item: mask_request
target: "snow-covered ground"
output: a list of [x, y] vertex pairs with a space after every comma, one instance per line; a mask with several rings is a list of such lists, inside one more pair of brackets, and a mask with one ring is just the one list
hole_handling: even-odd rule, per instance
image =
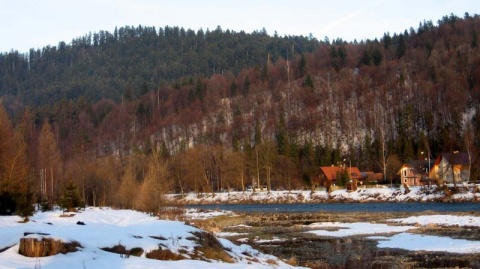
[[469, 202], [476, 202], [480, 201], [480, 193], [473, 191], [473, 187], [450, 196], [445, 195], [443, 191], [434, 187], [410, 187], [410, 192], [407, 193], [404, 188], [390, 188], [386, 187], [370, 188], [361, 187], [355, 191], [349, 192], [345, 190], [338, 190], [328, 193], [324, 190], [319, 190], [312, 192], [308, 190], [282, 191], [261, 192], [241, 191], [236, 192], [210, 193], [199, 195], [192, 193], [188, 193], [183, 197], [178, 194], [173, 194], [169, 195], [170, 199], [176, 202], [188, 204], [225, 204], [248, 203], [307, 203], [330, 202], [412, 202], [446, 201]]
[[[242, 236], [244, 233], [216, 233], [217, 237], [235, 263], [226, 263], [214, 260], [206, 261], [187, 259], [179, 261], [162, 261], [145, 258], [145, 252], [158, 249], [159, 244], [175, 253], [191, 253], [197, 243], [192, 239], [192, 233], [202, 231], [179, 221], [159, 220], [146, 214], [130, 210], [115, 210], [108, 208], [88, 208], [70, 217], [61, 217], [62, 211], [38, 213], [33, 216], [30, 222], [22, 223], [18, 216], [0, 216], [0, 252], [0, 269], [16, 268], [138, 268], [294, 268], [273, 256], [264, 254], [245, 244], [237, 245], [221, 237]], [[468, 229], [480, 227], [480, 217], [465, 215], [446, 214], [442, 215], [414, 216], [400, 219], [386, 219], [387, 224], [361, 222], [357, 223], [343, 223], [333, 222], [315, 223], [308, 226], [309, 232], [321, 236], [343, 237], [360, 235], [378, 241], [379, 248], [399, 248], [410, 250], [439, 251], [457, 253], [480, 253], [480, 241], [458, 239], [442, 236], [421, 235], [410, 231], [422, 226], [454, 226]], [[76, 252], [40, 258], [28, 258], [18, 254], [18, 242], [27, 233], [47, 233], [49, 237], [67, 242], [78, 241], [82, 247]], [[102, 250], [103, 247], [111, 247], [120, 243], [128, 249], [141, 246], [145, 251], [141, 257], [121, 258], [119, 254], [112, 253]], [[230, 211], [210, 211], [189, 209], [186, 214], [187, 219], [203, 219], [223, 215], [234, 215]], [[273, 238], [272, 242], [282, 241], [280, 238]], [[86, 225], [77, 225], [78, 221], [84, 222]]]
[[425, 235], [410, 233], [407, 231], [415, 229], [421, 226], [435, 225], [442, 226], [475, 227], [480, 227], [480, 217], [470, 216], [440, 215], [430, 215], [426, 216], [418, 216], [401, 219], [392, 219], [387, 221], [394, 223], [403, 224], [402, 226], [370, 223], [335, 223], [331, 222], [321, 223], [315, 223], [308, 226], [313, 230], [308, 232], [323, 236], [341, 237], [357, 235], [364, 235], [371, 239], [379, 241], [378, 247], [383, 248], [398, 248], [415, 251], [421, 250], [428, 251], [436, 251], [458, 253], [480, 253], [480, 241], [476, 241], [460, 239], [454, 239], [449, 237]]
[[[0, 216], [0, 250], [7, 249], [0, 253], [0, 269], [15, 268], [69, 268], [185, 268], [293, 268], [273, 256], [264, 254], [244, 244], [238, 246], [228, 240], [220, 238], [221, 243], [233, 259], [235, 263], [225, 263], [214, 260], [208, 261], [203, 261], [187, 259], [179, 261], [162, 261], [145, 258], [145, 253], [159, 248], [159, 243], [175, 253], [191, 253], [197, 244], [192, 238], [192, 233], [201, 231], [199, 229], [178, 221], [159, 220], [146, 214], [130, 210], [115, 210], [108, 208], [88, 208], [70, 217], [61, 217], [62, 211], [38, 213], [33, 216], [29, 222], [21, 224], [21, 218], [14, 216]], [[18, 254], [18, 245], [25, 232], [30, 233], [46, 233], [49, 237], [67, 242], [76, 241], [80, 243], [82, 247], [76, 252], [39, 258], [28, 258]], [[131, 256], [127, 259], [121, 258], [119, 254], [111, 253], [100, 249], [106, 247], [112, 247], [118, 244], [124, 245], [128, 249], [140, 246], [146, 252], [140, 257]], [[84, 222], [86, 225], [76, 225], [79, 221]], [[199, 218], [203, 216], [191, 215]], [[207, 216], [216, 215], [213, 213]]]

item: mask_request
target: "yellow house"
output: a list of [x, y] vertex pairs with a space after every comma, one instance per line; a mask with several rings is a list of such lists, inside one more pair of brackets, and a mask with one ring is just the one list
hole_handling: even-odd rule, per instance
[[397, 175], [400, 175], [401, 179], [401, 185], [406, 184], [409, 186], [420, 186], [421, 184], [422, 175], [416, 171], [416, 169], [410, 164], [404, 164], [397, 173]]

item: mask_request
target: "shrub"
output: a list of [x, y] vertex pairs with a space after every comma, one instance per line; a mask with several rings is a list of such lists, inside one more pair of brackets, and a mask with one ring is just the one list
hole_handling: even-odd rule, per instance
[[[210, 233], [204, 232], [194, 232], [193, 235], [195, 235], [194, 240], [199, 244], [195, 248], [196, 253], [198, 258], [202, 258], [212, 260], [218, 260], [229, 263], [233, 263], [234, 261], [232, 257], [226, 252], [222, 244], [218, 240], [215, 236]], [[203, 253], [203, 256], [200, 256], [199, 253]]]
[[119, 244], [116, 245], [112, 247], [107, 247], [101, 248], [102, 250], [110, 252], [115, 253], [122, 255], [126, 255], [127, 258], [130, 254], [131, 255], [139, 257], [143, 254], [144, 250], [143, 249], [139, 247], [135, 247], [129, 250], [123, 245], [119, 243]]
[[75, 186], [70, 182], [67, 186], [65, 190], [64, 195], [61, 197], [59, 205], [66, 211], [75, 211], [75, 208], [82, 207], [85, 205], [81, 199], [76, 186]]
[[147, 253], [146, 256], [146, 257], [150, 259], [163, 260], [183, 260], [184, 258], [182, 255], [174, 253], [167, 249], [156, 249], [158, 250], [153, 250]]

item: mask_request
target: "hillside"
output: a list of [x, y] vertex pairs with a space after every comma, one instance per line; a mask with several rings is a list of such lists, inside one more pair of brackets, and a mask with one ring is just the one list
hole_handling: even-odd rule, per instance
[[471, 181], [478, 179], [478, 155], [480, 127], [479, 100], [480, 89], [479, 16], [466, 14], [464, 18], [445, 16], [435, 24], [427, 20], [403, 33], [386, 33], [382, 39], [347, 43], [340, 39], [319, 41], [312, 38], [268, 36], [265, 32], [239, 33], [219, 29], [203, 33], [174, 28], [124, 27], [112, 33], [101, 32], [26, 55], [15, 53], [3, 54], [0, 58], [0, 89], [2, 101], [0, 112], [0, 176], [5, 192], [29, 191], [37, 199], [51, 203], [60, 199], [69, 185], [73, 185], [87, 204], [156, 207], [155, 203], [141, 197], [160, 199], [162, 193], [210, 192], [233, 188], [240, 190], [254, 181], [273, 189], [309, 188], [319, 175], [319, 167], [349, 163], [365, 171], [385, 172], [388, 182], [395, 181], [401, 164], [415, 159], [434, 158], [441, 152], [468, 151], [472, 159]]
[[167, 26], [158, 28], [138, 25], [116, 28], [112, 33], [104, 30], [73, 39], [70, 43], [62, 41], [56, 46], [49, 46], [36, 50], [32, 49], [26, 54], [15, 52], [0, 54], [0, 96], [4, 95], [24, 104], [37, 106], [52, 105], [62, 100], [75, 100], [81, 97], [93, 103], [105, 97], [116, 101], [136, 99], [147, 92], [155, 90], [165, 84], [176, 84], [183, 80], [196, 79], [217, 74], [237, 74], [243, 69], [260, 65], [266, 62], [268, 57], [274, 60], [281, 58], [291, 58], [300, 53], [312, 52], [318, 47], [319, 41], [300, 36], [268, 36], [266, 32], [258, 32], [249, 33], [224, 30], [219, 26], [213, 31], [201, 29], [197, 31], [176, 27]]

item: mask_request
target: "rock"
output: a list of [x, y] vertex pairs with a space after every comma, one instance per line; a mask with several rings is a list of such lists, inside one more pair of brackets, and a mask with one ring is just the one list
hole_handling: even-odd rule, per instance
[[84, 222], [80, 221], [79, 221], [75, 224], [80, 225], [86, 225]]

